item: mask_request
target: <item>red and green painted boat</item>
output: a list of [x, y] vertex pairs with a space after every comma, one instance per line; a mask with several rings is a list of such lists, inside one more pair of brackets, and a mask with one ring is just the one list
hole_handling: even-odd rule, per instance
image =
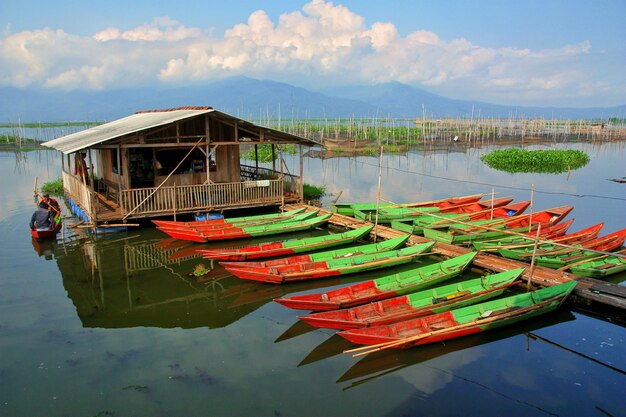
[[573, 274], [599, 279], [602, 279], [611, 275], [626, 271], [626, 250], [622, 250], [614, 255], [605, 255], [589, 259], [585, 262], [578, 261], [569, 268]]
[[524, 267], [500, 273], [434, 288], [402, 296], [392, 298], [347, 309], [318, 312], [300, 316], [300, 319], [316, 327], [344, 330], [378, 326], [443, 312], [492, 299], [503, 294], [506, 289], [521, 282], [520, 277], [523, 272]]
[[326, 224], [332, 215], [331, 213], [324, 215], [310, 218], [300, 221], [285, 222], [285, 223], [280, 222], [262, 225], [250, 226], [217, 230], [212, 232], [161, 228], [157, 228], [174, 238], [202, 243], [210, 241], [216, 241], [247, 238], [293, 232], [311, 229]]
[[42, 229], [31, 229], [30, 232], [32, 238], [40, 240], [55, 238], [58, 233], [62, 227], [62, 222], [59, 217], [53, 227]]
[[369, 234], [374, 226], [366, 226], [360, 228], [344, 232], [301, 239], [295, 239], [265, 243], [258, 245], [253, 245], [237, 248], [228, 248], [204, 250], [198, 250], [198, 252], [207, 258], [226, 261], [245, 261], [253, 259], [267, 258], [313, 251], [353, 243]]
[[439, 204], [443, 207], [458, 204], [463, 204], [478, 201], [486, 195], [484, 194], [475, 194], [477, 195], [472, 195], [457, 197], [452, 197], [443, 199], [420, 202], [399, 204], [387, 203], [375, 204], [377, 203], [333, 203], [331, 208], [332, 212], [351, 217], [354, 217], [354, 211], [357, 210], [364, 212], [374, 212], [383, 207], [405, 207], [409, 208], [424, 207], [431, 207]]
[[200, 231], [204, 232], [205, 231], [210, 232], [215, 230], [219, 230], [231, 228], [236, 228], [277, 223], [283, 223], [304, 220], [315, 216], [319, 210], [315, 211], [304, 212], [296, 210], [296, 211], [288, 212], [291, 214], [285, 214], [270, 218], [266, 218], [242, 222], [216, 223], [206, 223], [194, 225], [186, 225], [182, 224], [175, 225], [167, 224], [157, 227], [161, 229], [174, 229]]
[[396, 238], [381, 241], [377, 243], [372, 243], [355, 246], [332, 250], [309, 254], [298, 255], [294, 256], [264, 261], [235, 262], [223, 261], [219, 264], [225, 267], [242, 268], [259, 268], [281, 266], [324, 261], [339, 258], [346, 258], [352, 256], [388, 251], [398, 249], [406, 243], [410, 235], [404, 235]]
[[428, 242], [396, 250], [340, 258], [323, 261], [271, 267], [257, 268], [241, 268], [227, 267], [226, 270], [239, 278], [269, 283], [278, 284], [289, 282], [322, 278], [343, 275], [390, 267], [411, 262], [428, 251], [434, 246], [435, 242]]
[[[389, 223], [400, 220], [405, 222], [409, 222], [413, 219], [421, 219], [426, 218], [434, 221], [438, 220], [441, 221], [440, 217], [457, 216], [464, 214], [473, 214], [478, 215], [479, 213], [490, 212], [492, 208], [499, 208], [511, 204], [513, 198], [500, 198], [492, 200], [484, 200], [440, 208], [439, 207], [419, 208], [408, 208], [404, 207], [396, 208], [380, 208], [378, 217], [379, 223]], [[530, 206], [529, 201], [522, 210]], [[518, 206], [523, 206], [523, 203], [517, 203]], [[519, 212], [517, 208], [514, 211]]]
[[[427, 214], [411, 219], [400, 219], [391, 222], [391, 228], [409, 233], [421, 235], [424, 233], [424, 228], [438, 229], [439, 228], [447, 228], [455, 223], [453, 221], [462, 221], [467, 222], [483, 220], [490, 220], [492, 217], [497, 219], [515, 216], [524, 212], [530, 205], [530, 201], [507, 204], [500, 206], [495, 206], [493, 210], [489, 207], [472, 212], [462, 208], [457, 212], [447, 212], [433, 215]], [[479, 204], [480, 202], [473, 204]]]
[[[382, 209], [391, 213], [397, 210], [406, 217], [409, 212], [419, 215], [430, 212], [438, 212], [456, 206], [464, 206], [468, 204], [478, 202], [482, 197], [482, 195], [473, 195], [471, 196], [458, 197], [437, 201], [429, 202], [417, 205], [395, 205], [382, 207]], [[366, 221], [374, 221], [376, 217], [376, 204], [373, 204], [373, 207], [360, 207], [356, 205], [353, 206], [353, 217]], [[381, 223], [388, 223], [391, 221], [390, 216], [381, 216], [381, 208], [379, 205], [378, 221]], [[397, 216], [399, 212], [395, 212]]]
[[[626, 228], [608, 235], [581, 243], [575, 246], [580, 245], [580, 249], [566, 248], [545, 254], [536, 254], [535, 259], [535, 264], [555, 269], [562, 268], [568, 265], [579, 262], [586, 259], [590, 259], [599, 256], [597, 251], [604, 252], [609, 252], [614, 251], [622, 247], [626, 238]], [[530, 261], [532, 254], [525, 260]]]
[[279, 298], [274, 301], [289, 308], [316, 311], [326, 311], [352, 307], [403, 295], [421, 290], [457, 276], [471, 263], [477, 252], [471, 252], [466, 254], [437, 263], [423, 266], [417, 266], [409, 270], [398, 273], [387, 274], [375, 279], [345, 287], [325, 292], [291, 296]]
[[274, 213], [259, 215], [239, 217], [214, 219], [209, 219], [198, 221], [175, 221], [153, 220], [152, 221], [157, 227], [194, 227], [204, 225], [212, 225], [229, 224], [246, 223], [268, 220], [275, 220], [292, 217], [302, 213], [307, 209], [305, 208], [302, 208], [280, 213]]
[[[551, 239], [546, 239], [541, 236], [542, 242], [537, 247], [537, 251], [541, 252], [548, 252], [560, 248], [555, 244], [566, 244], [570, 245], [583, 242], [597, 238], [604, 225], [603, 222], [576, 232]], [[535, 240], [531, 238], [522, 240], [517, 243], [509, 244], [503, 244], [495, 249], [492, 241], [491, 246], [486, 245], [482, 246], [484, 251], [494, 251], [507, 250], [513, 253], [523, 254], [534, 251]], [[525, 260], [524, 255], [516, 259]]]
[[529, 292], [467, 306], [441, 313], [403, 321], [386, 325], [341, 331], [337, 334], [354, 343], [366, 345], [378, 345], [378, 350], [388, 348], [405, 348], [453, 339], [494, 329], [554, 311], [563, 303], [576, 286], [577, 281], [570, 281], [565, 283]]
[[478, 221], [461, 224], [452, 225], [446, 230], [424, 228], [424, 236], [437, 241], [450, 244], [470, 244], [475, 241], [490, 240], [509, 236], [508, 232], [520, 233], [529, 232], [536, 229], [539, 224], [546, 227], [560, 222], [567, 214], [573, 210], [573, 206], [563, 206], [533, 213], [525, 214], [502, 219]]
[[[521, 233], [517, 235], [496, 239], [481, 241], [474, 241], [472, 244], [476, 250], [490, 252], [497, 252], [501, 246], [531, 243], [533, 244], [537, 234], [537, 230], [529, 232]], [[573, 223], [575, 219], [571, 219], [546, 227], [542, 227], [539, 231], [540, 238], [545, 240], [554, 239], [565, 235]]]

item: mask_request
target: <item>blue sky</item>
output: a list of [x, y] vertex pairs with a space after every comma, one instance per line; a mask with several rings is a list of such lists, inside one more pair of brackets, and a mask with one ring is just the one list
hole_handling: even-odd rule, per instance
[[139, 86], [170, 86], [203, 83], [238, 75], [283, 81], [313, 90], [348, 84], [372, 84], [397, 81], [449, 97], [507, 104], [585, 107], [626, 104], [626, 0], [557, 0], [407, 1], [374, 2], [366, 1], [220, 1], [162, 2], [148, 1], [23, 1], [5, 0], [0, 3], [0, 87], [101, 90]]

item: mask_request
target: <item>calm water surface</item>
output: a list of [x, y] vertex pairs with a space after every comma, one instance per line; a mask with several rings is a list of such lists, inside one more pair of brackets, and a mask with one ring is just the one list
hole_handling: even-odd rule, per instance
[[[0, 416], [411, 416], [482, 415], [505, 416], [580, 416], [625, 415], [626, 357], [624, 326], [570, 309], [506, 329], [416, 349], [383, 352], [359, 359], [341, 353], [352, 346], [329, 330], [316, 330], [298, 321], [298, 313], [270, 301], [278, 296], [333, 288], [377, 276], [373, 273], [347, 278], [284, 286], [255, 284], [232, 277], [218, 266], [203, 280], [188, 275], [203, 260], [195, 256], [196, 245], [170, 240], [156, 230], [146, 229], [96, 238], [68, 230], [63, 241], [36, 244], [26, 232], [33, 206], [32, 190], [35, 176], [40, 183], [59, 177], [61, 161], [55, 152], [33, 152], [17, 158], [14, 153], [0, 153], [2, 198], [0, 202]], [[416, 152], [384, 157], [381, 196], [389, 201], [403, 202], [490, 191], [493, 185], [500, 196], [513, 195], [517, 201], [530, 199], [530, 186], [535, 183], [535, 209], [574, 204], [572, 232], [604, 221], [606, 233], [626, 227], [626, 185], [606, 180], [624, 176], [625, 143], [611, 143], [602, 145], [576, 144], [567, 146], [589, 152], [591, 164], [568, 175], [507, 174], [492, 170], [480, 163], [479, 156], [490, 149]], [[340, 201], [371, 202], [377, 198], [378, 158], [359, 158], [305, 159], [305, 181], [325, 185], [333, 195], [325, 198], [325, 206], [341, 192]], [[610, 278], [616, 284], [626, 280], [626, 273]], [[298, 173], [298, 161], [292, 160], [290, 170]]]

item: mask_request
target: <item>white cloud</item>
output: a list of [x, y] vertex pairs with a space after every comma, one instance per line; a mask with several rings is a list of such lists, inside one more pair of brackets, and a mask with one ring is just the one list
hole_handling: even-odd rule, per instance
[[321, 0], [313, 0], [299, 10], [282, 14], [275, 23], [262, 9], [252, 13], [245, 22], [233, 26], [220, 37], [213, 37], [210, 28], [190, 28], [168, 17], [157, 17], [152, 22], [127, 30], [111, 27], [85, 38], [48, 28], [11, 34], [8, 26], [0, 40], [1, 86], [103, 89], [153, 83], [190, 83], [237, 75], [280, 80], [314, 88], [334, 85], [398, 81], [417, 86], [428, 86], [449, 97], [513, 102], [539, 100], [548, 93], [554, 96], [566, 96], [576, 90], [592, 94], [599, 88], [607, 89], [605, 84], [590, 81], [589, 67], [581, 64], [592, 52], [590, 41], [544, 50], [481, 47], [466, 39], [443, 40], [433, 31], [421, 30], [402, 36], [391, 22], [375, 22], [368, 26], [363, 18], [343, 6]]

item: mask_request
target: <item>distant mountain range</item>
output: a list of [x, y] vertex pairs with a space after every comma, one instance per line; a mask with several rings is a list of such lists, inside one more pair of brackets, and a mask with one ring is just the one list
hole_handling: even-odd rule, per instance
[[26, 90], [9, 87], [0, 88], [0, 122], [108, 121], [123, 117], [140, 110], [192, 106], [210, 106], [235, 116], [251, 120], [280, 118], [284, 120], [314, 118], [368, 118], [375, 117], [410, 118], [433, 117], [437, 118], [454, 117], [513, 117], [573, 119], [586, 119], [615, 117], [624, 118], [626, 114], [626, 105], [607, 108], [563, 108], [507, 106], [474, 101], [449, 99], [420, 89], [396, 82], [369, 86], [352, 86], [317, 92], [279, 82], [235, 77], [225, 80], [199, 85], [167, 89], [159, 88], [138, 88], [102, 91], [80, 91]]

